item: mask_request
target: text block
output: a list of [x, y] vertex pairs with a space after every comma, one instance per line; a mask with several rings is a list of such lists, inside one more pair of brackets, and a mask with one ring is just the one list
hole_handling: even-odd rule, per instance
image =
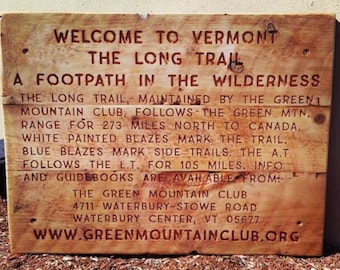
[[37, 253], [190, 254], [273, 254], [318, 255], [322, 254], [328, 140], [331, 100], [335, 18], [330, 15], [162, 15], [112, 14], [4, 14], [1, 23], [1, 36], [3, 60], [3, 86], [2, 97], [4, 109], [11, 251], [18, 253]]

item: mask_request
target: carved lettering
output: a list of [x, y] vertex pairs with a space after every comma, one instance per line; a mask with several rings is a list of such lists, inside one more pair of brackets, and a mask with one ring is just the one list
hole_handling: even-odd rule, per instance
[[[280, 253], [300, 256], [321, 254], [327, 162], [328, 137], [330, 117], [331, 77], [333, 58], [334, 18], [328, 15], [162, 15], [124, 14], [4, 14], [1, 19], [3, 67], [3, 100], [9, 204], [9, 220], [11, 224], [11, 253], [52, 253], [187, 254], [194, 252], [209, 254]], [[308, 194], [308, 200], [301, 199], [301, 194]]]

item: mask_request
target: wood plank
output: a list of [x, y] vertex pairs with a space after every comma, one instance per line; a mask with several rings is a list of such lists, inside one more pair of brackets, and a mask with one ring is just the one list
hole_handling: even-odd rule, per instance
[[2, 20], [3, 93], [8, 181], [10, 242], [12, 253], [30, 253], [188, 254], [192, 252], [203, 254], [271, 254], [320, 255], [322, 250], [328, 141], [331, 100], [335, 18], [331, 15], [161, 15], [109, 14], [4, 14]]

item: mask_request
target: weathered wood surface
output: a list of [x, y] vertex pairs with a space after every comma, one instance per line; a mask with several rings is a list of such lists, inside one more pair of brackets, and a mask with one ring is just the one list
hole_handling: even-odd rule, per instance
[[11, 243], [11, 252], [100, 253], [140, 254], [186, 254], [194, 251], [203, 254], [272, 254], [319, 255], [322, 250], [328, 139], [330, 115], [334, 28], [334, 17], [329, 15], [147, 15], [43, 14], [5, 14], [2, 19], [3, 87], [2, 97], [4, 106]]

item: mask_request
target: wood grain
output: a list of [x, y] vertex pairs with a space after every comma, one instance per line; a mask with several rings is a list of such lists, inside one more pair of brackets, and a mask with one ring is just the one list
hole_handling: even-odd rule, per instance
[[269, 254], [320, 255], [322, 251], [328, 141], [330, 117], [334, 39], [334, 15], [156, 15], [118, 14], [4, 14], [1, 23], [3, 70], [2, 100], [4, 109], [11, 251], [16, 253], [169, 254]]

